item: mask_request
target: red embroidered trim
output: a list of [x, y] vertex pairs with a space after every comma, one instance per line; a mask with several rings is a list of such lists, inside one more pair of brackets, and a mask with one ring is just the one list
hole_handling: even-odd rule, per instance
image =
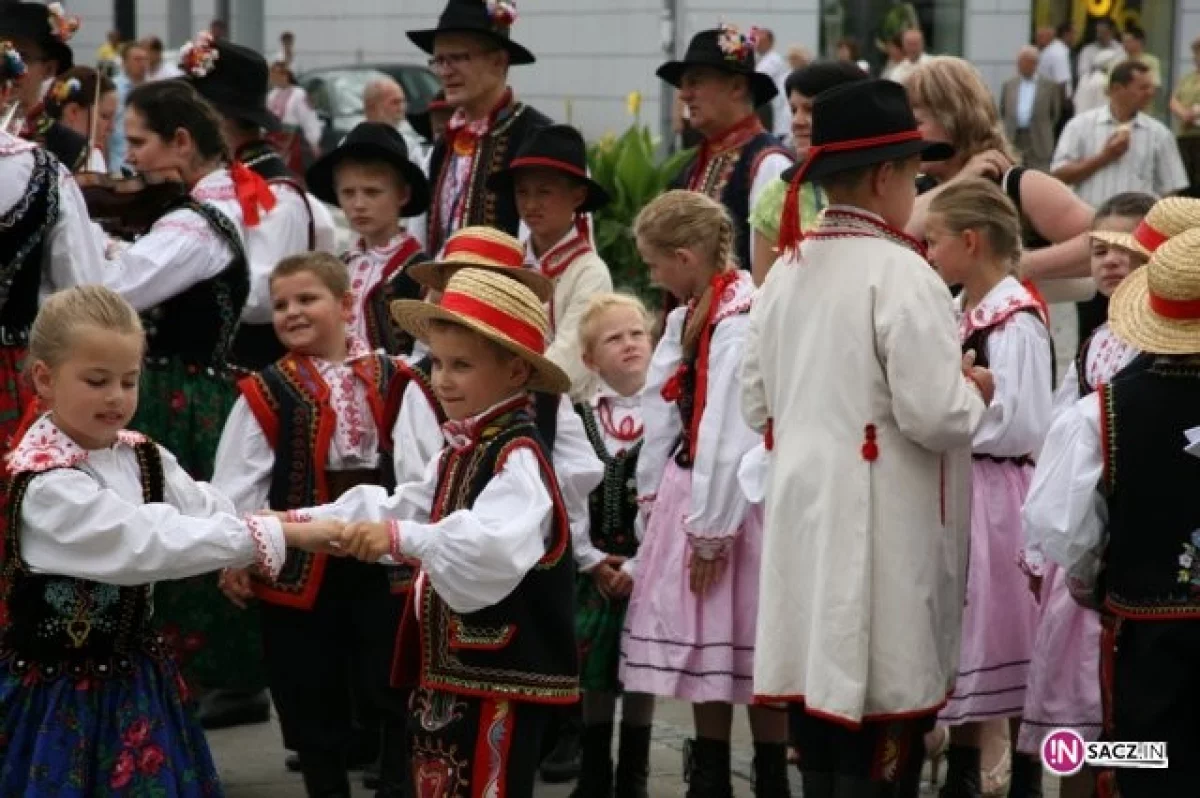
[[869, 423], [865, 425], [864, 434], [864, 442], [861, 448], [862, 458], [868, 462], [874, 462], [879, 457], [879, 449], [876, 440], [876, 425]]
[[243, 520], [255, 544], [255, 567], [272, 579], [278, 576], [283, 566], [285, 555], [279, 536], [271, 534], [273, 530], [269, 519], [260, 516], [246, 515]]
[[538, 267], [542, 274], [548, 278], [555, 279], [565, 272], [568, 267], [582, 255], [593, 250], [588, 234], [586, 218], [581, 216], [577, 218], [575, 226], [575, 235], [545, 253], [538, 261]]
[[405, 559], [402, 551], [401, 540], [401, 522], [396, 520], [389, 520], [389, 527], [390, 543], [389, 550], [390, 556], [396, 563], [400, 563]]
[[644, 429], [644, 425], [636, 422], [632, 416], [623, 417], [619, 424], [614, 424], [612, 407], [607, 397], [601, 397], [597, 404], [597, 416], [606, 434], [615, 439], [627, 443], [636, 441], [642, 437]]

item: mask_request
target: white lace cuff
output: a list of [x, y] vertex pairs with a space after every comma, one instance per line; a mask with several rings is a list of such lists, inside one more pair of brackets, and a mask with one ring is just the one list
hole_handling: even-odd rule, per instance
[[255, 544], [254, 565], [262, 574], [272, 579], [278, 577], [286, 558], [286, 542], [280, 522], [277, 518], [251, 515], [245, 517], [244, 521]]
[[717, 536], [688, 532], [688, 540], [693, 552], [699, 555], [701, 559], [708, 560], [722, 559], [726, 557], [732, 546], [735, 538], [731, 536]]

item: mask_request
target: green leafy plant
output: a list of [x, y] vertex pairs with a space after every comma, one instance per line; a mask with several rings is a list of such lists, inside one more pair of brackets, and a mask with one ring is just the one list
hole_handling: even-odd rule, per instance
[[637, 250], [632, 228], [637, 215], [648, 203], [666, 190], [692, 154], [691, 149], [661, 159], [656, 153], [656, 146], [648, 127], [635, 124], [618, 137], [606, 137], [589, 148], [589, 166], [591, 175], [611, 196], [611, 204], [594, 213], [595, 237], [598, 251], [609, 267], [615, 287], [636, 293], [655, 307], [660, 303], [660, 296], [649, 284], [647, 270]]

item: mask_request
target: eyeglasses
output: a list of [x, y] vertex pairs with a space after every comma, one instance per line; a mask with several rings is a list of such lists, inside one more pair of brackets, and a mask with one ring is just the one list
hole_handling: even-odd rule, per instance
[[430, 69], [437, 70], [443, 70], [461, 65], [470, 61], [474, 54], [468, 51], [454, 52], [437, 55], [428, 59], [428, 65]]

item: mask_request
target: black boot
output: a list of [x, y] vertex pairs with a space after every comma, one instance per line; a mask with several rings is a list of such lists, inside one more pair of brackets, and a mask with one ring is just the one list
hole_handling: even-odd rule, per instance
[[982, 789], [980, 767], [981, 753], [979, 748], [951, 744], [947, 752], [947, 767], [946, 780], [939, 793], [939, 798], [982, 798]]
[[648, 785], [651, 736], [652, 728], [648, 726], [634, 726], [622, 723], [620, 729], [620, 734], [615, 782], [615, 798], [648, 798]]
[[553, 748], [541, 763], [540, 770], [542, 780], [548, 783], [562, 783], [572, 781], [580, 775], [580, 742], [582, 722], [578, 708], [566, 708], [557, 729], [557, 736]]
[[756, 743], [754, 745], [754, 793], [757, 798], [790, 798], [790, 787], [787, 771], [787, 747], [785, 743]]
[[613, 723], [605, 723], [585, 726], [583, 730], [579, 774], [577, 785], [570, 794], [570, 798], [613, 798], [613, 765], [611, 752], [613, 731]]
[[302, 776], [308, 798], [351, 798], [351, 790], [344, 757], [335, 755], [328, 751], [299, 751]]
[[1043, 794], [1042, 785], [1042, 767], [1040, 762], [1030, 754], [1014, 753], [1012, 760], [1012, 770], [1008, 794], [1009, 798], [1042, 798]]
[[689, 783], [685, 798], [734, 798], [731, 783], [730, 742], [699, 737], [684, 744], [684, 779]]
[[408, 798], [412, 795], [411, 761], [411, 751], [407, 729], [402, 723], [385, 723], [381, 738], [380, 760], [375, 798]]

